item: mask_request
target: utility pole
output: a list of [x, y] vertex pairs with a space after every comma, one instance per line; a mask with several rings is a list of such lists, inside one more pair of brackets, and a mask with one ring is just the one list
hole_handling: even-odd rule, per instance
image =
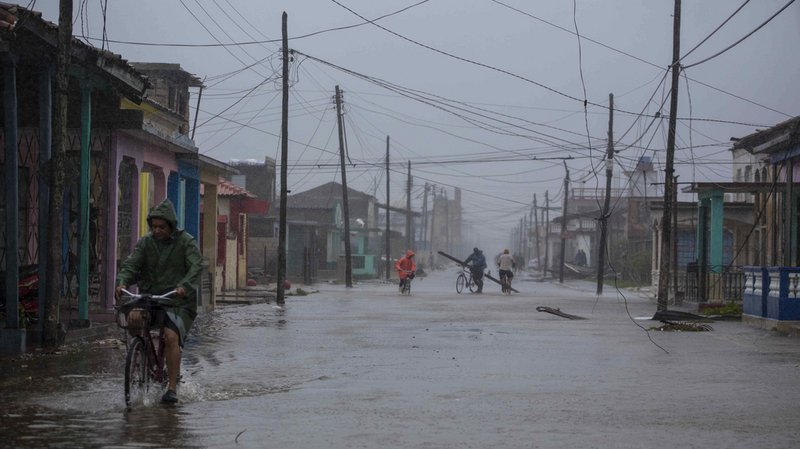
[[795, 222], [792, 211], [795, 203], [793, 199], [794, 197], [793, 189], [794, 177], [794, 159], [787, 159], [784, 163], [787, 167], [786, 173], [785, 198], [783, 203], [784, 207], [783, 216], [784, 214], [783, 227], [782, 231], [784, 241], [783, 258], [783, 266], [794, 266], [792, 229], [793, 229]]
[[532, 209], [533, 213], [535, 237], [535, 250], [534, 252], [536, 259], [537, 266], [540, 262], [540, 239], [538, 218], [537, 211], [537, 200], [535, 192], [534, 194], [533, 203], [533, 207]]
[[609, 120], [608, 137], [606, 161], [606, 189], [603, 209], [599, 220], [600, 230], [600, 236], [598, 248], [597, 266], [597, 275], [596, 294], [599, 295], [603, 294], [605, 259], [607, 248], [606, 242], [612, 182], [614, 146], [613, 139], [613, 113], [614, 109], [613, 100], [613, 94], [609, 94]]
[[430, 222], [431, 226], [430, 235], [430, 243], [429, 254], [430, 258], [431, 268], [433, 268], [433, 261], [434, 255], [433, 255], [435, 231], [436, 219], [436, 185], [432, 185], [431, 188], [432, 199], [431, 208], [431, 217]]
[[195, 133], [200, 109], [199, 109], [204, 86], [201, 82], [201, 84], [199, 88], [198, 97], [197, 101], [195, 114], [193, 122], [191, 137], [192, 140], [194, 140]]
[[564, 277], [565, 252], [566, 246], [567, 224], [568, 197], [569, 195], [569, 170], [566, 164], [566, 161], [563, 161], [566, 172], [563, 189], [564, 195], [562, 214], [561, 236], [560, 259], [559, 279], [559, 283], [563, 283]]
[[288, 30], [287, 26], [288, 16], [285, 10], [282, 15], [282, 118], [281, 145], [281, 183], [279, 229], [278, 256], [276, 296], [276, 303], [280, 305], [285, 303], [284, 283], [286, 276], [286, 270], [287, 200], [288, 190], [287, 186], [288, 162], [288, 129], [289, 77]]
[[423, 205], [422, 223], [421, 236], [421, 240], [424, 247], [423, 249], [429, 249], [427, 238], [428, 234], [427, 232], [428, 218], [428, 195], [429, 185], [426, 181], [424, 188]]
[[677, 272], [678, 268], [678, 237], [677, 239], [678, 229], [677, 225], [678, 221], [678, 200], [677, 196], [678, 176], [674, 176], [674, 187], [672, 197], [672, 206], [673, 210], [672, 219], [672, 226], [674, 238], [672, 240], [672, 246], [671, 263], [672, 265], [671, 276], [673, 295], [673, 304], [677, 304], [678, 280]]
[[667, 311], [670, 269], [670, 251], [673, 237], [672, 224], [672, 205], [675, 141], [678, 100], [678, 92], [680, 72], [680, 34], [681, 0], [675, 0], [673, 19], [673, 58], [671, 66], [672, 74], [670, 109], [665, 167], [664, 205], [661, 223], [662, 229], [662, 246], [659, 267], [659, 279], [657, 299], [657, 311]]
[[[533, 226], [535, 214], [534, 209], [535, 206], [532, 206], [529, 213], [528, 222], [528, 228], [529, 226], [528, 232], [526, 236], [528, 243], [525, 249], [525, 257], [526, 261], [531, 259], [533, 255], [533, 252], [531, 248], [532, 245], [530, 241], [531, 233], [530, 228]], [[535, 193], [534, 196], [535, 198]], [[537, 243], [538, 245], [538, 240]], [[534, 204], [535, 205], [535, 201]]]
[[549, 192], [550, 191], [546, 190], [545, 195], [545, 208], [543, 212], [545, 215], [545, 256], [543, 273], [546, 277], [549, 266], [549, 240], [550, 234], [549, 205]]
[[[349, 218], [349, 204], [347, 188], [343, 124], [342, 122], [341, 101], [341, 93], [338, 85], [336, 85], [335, 90], [338, 128], [342, 182], [343, 189], [342, 196], [344, 234], [342, 237], [345, 249], [345, 283], [348, 288], [352, 288], [352, 271]], [[388, 217], [388, 203], [387, 205], [387, 219]]]
[[411, 165], [410, 159], [407, 163], [407, 181], [406, 204], [406, 248], [414, 250], [413, 219], [413, 215], [411, 209], [411, 192], [412, 188]]
[[45, 347], [52, 348], [59, 346], [59, 311], [62, 281], [62, 234], [54, 230], [61, 230], [63, 225], [63, 207], [66, 149], [68, 140], [67, 131], [67, 119], [70, 57], [71, 53], [73, 0], [59, 0], [59, 23], [57, 41], [57, 60], [54, 101], [52, 157], [50, 171], [50, 200], [48, 208], [48, 223], [51, 230], [48, 242], [46, 300], [42, 339]]
[[390, 158], [390, 138], [387, 134], [386, 143], [386, 209], [385, 250], [385, 281], [390, 279], [391, 264], [390, 251], [390, 164], [389, 166]]
[[447, 253], [450, 254], [452, 253], [451, 244], [450, 233], [451, 223], [450, 210], [449, 206], [450, 206], [446, 191], [443, 186], [442, 190], [445, 202], [445, 232]]

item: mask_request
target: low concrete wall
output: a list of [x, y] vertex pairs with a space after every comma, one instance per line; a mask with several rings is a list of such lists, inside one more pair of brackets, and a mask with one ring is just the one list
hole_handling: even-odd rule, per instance
[[746, 314], [742, 314], [742, 323], [752, 327], [778, 332], [790, 336], [800, 336], [800, 321], [782, 321]]

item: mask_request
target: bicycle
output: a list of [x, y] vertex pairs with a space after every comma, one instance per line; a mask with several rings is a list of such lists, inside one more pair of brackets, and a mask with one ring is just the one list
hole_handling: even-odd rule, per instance
[[474, 292], [476, 286], [472, 277], [472, 273], [469, 267], [464, 266], [462, 270], [457, 277], [456, 282], [456, 290], [458, 294], [462, 294], [461, 293], [465, 287], [469, 289], [470, 292]]
[[402, 295], [409, 296], [411, 292], [411, 281], [414, 276], [414, 272], [410, 271], [404, 272], [409, 275], [406, 279], [400, 281], [400, 292]]
[[[122, 329], [133, 330], [131, 312], [137, 312], [142, 326], [137, 330], [128, 344], [125, 366], [125, 382], [124, 389], [126, 406], [130, 407], [133, 402], [143, 402], [147, 395], [152, 383], [166, 384], [168, 377], [165, 362], [164, 312], [161, 302], [176, 293], [176, 289], [163, 295], [135, 294], [123, 289], [124, 297], [130, 300], [116, 307], [116, 323]], [[153, 328], [158, 329], [156, 334]]]
[[501, 289], [504, 294], [509, 295], [510, 295], [512, 291], [511, 288], [511, 278], [506, 274], [502, 274], [500, 277], [501, 285]]

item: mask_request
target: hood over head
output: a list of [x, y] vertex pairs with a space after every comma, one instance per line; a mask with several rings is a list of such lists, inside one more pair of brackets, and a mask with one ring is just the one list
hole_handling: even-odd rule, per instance
[[169, 199], [165, 199], [151, 210], [148, 214], [147, 219], [148, 226], [151, 226], [151, 220], [154, 218], [159, 218], [168, 222], [172, 228], [172, 232], [177, 231], [177, 215], [173, 205]]
[[415, 256], [414, 252], [411, 250], [407, 250], [406, 255], [406, 257], [411, 257]]

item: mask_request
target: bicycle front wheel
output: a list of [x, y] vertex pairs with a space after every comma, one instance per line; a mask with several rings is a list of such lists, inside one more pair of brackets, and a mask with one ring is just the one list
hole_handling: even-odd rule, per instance
[[463, 274], [459, 274], [456, 281], [456, 290], [458, 294], [460, 294], [465, 286], [466, 284], [466, 278]]
[[132, 403], [142, 403], [149, 389], [150, 379], [146, 353], [144, 343], [141, 338], [137, 337], [132, 340], [127, 353], [125, 369], [125, 400], [126, 406], [130, 407]]

